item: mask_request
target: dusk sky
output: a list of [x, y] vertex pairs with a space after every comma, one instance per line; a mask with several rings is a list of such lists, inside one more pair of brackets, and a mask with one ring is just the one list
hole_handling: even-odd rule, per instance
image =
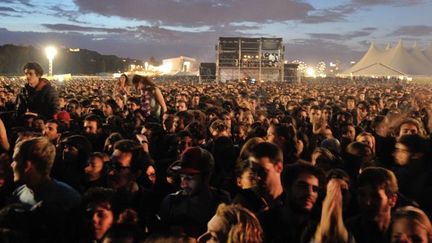
[[60, 0], [0, 0], [0, 45], [8, 43], [30, 45], [41, 48], [49, 44], [70, 48], [84, 48], [94, 50], [104, 54], [112, 54], [124, 57], [147, 59], [151, 56], [161, 59], [182, 55], [196, 58], [200, 61], [215, 61], [215, 47], [218, 37], [240, 36], [247, 37], [283, 37], [286, 48], [286, 60], [300, 59], [309, 62], [343, 60], [341, 61], [358, 60], [367, 49], [372, 39], [383, 48], [388, 41], [395, 45], [400, 38], [408, 48], [416, 41], [421, 48], [426, 48], [432, 41], [432, 1], [428, 0], [280, 0]]

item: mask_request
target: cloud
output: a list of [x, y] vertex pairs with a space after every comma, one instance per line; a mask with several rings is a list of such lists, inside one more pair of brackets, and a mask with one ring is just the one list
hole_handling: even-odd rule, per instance
[[368, 48], [370, 45], [370, 41], [368, 40], [363, 40], [356, 42], [361, 46], [365, 48]]
[[352, 14], [358, 11], [363, 10], [369, 7], [374, 6], [384, 5], [396, 7], [402, 7], [418, 5], [426, 3], [426, 0], [397, 0], [399, 1], [391, 0], [353, 0], [345, 4], [337, 5], [339, 6], [323, 9], [319, 9], [314, 11], [310, 11], [301, 22], [307, 24], [314, 24], [328, 22], [337, 22], [342, 21], [346, 19]]
[[362, 30], [358, 31], [348, 32], [344, 34], [326, 33], [308, 33], [309, 36], [314, 39], [319, 39], [336, 40], [340, 40], [338, 41], [345, 40], [349, 40], [360, 37], [368, 36], [377, 28], [368, 27], [370, 28], [363, 28]]
[[175, 31], [166, 29], [156, 26], [138, 26], [134, 31], [136, 37], [146, 40], [163, 41], [176, 40], [178, 41], [182, 34], [191, 34], [193, 33], [187, 32]]
[[[42, 24], [42, 26], [52, 31], [69, 32], [75, 32], [91, 34], [118, 34], [125, 38], [129, 39], [162, 41], [177, 42], [195, 37], [206, 38], [213, 38], [217, 39], [218, 36], [224, 36], [228, 35], [233, 36], [247, 36], [252, 35], [244, 31], [256, 29], [257, 27], [253, 25], [235, 24], [229, 24], [209, 27], [206, 31], [201, 31], [197, 32], [191, 31], [169, 29], [157, 26], [144, 26], [146, 25], [132, 26], [121, 28], [91, 27], [91, 26], [68, 24]], [[255, 31], [253, 35], [258, 35]]]
[[65, 9], [59, 6], [55, 5], [56, 6], [51, 6], [49, 9], [55, 13], [46, 13], [45, 11], [45, 14], [49, 14], [56, 17], [61, 18], [66, 18], [67, 20], [75, 23], [86, 24], [86, 22], [80, 21], [77, 19], [80, 17], [81, 13], [77, 12], [79, 11], [69, 10]]
[[[38, 48], [42, 48], [49, 44], [71, 48], [79, 47], [79, 48], [97, 51], [103, 54], [140, 59], [146, 59], [153, 56], [159, 59], [168, 58], [182, 55], [196, 58], [200, 61], [205, 62], [215, 62], [215, 50], [214, 48], [221, 33], [215, 32], [197, 32], [199, 33], [163, 30], [153, 27], [143, 26], [130, 31], [134, 31], [148, 37], [136, 37], [130, 34], [118, 33], [100, 33], [96, 32], [92, 33], [78, 32], [50, 32], [46, 33], [10, 31], [0, 28], [0, 45], [10, 43], [25, 45], [32, 45]], [[307, 61], [316, 62], [323, 60], [352, 60], [360, 57], [364, 53], [353, 50], [349, 46], [322, 39], [296, 39], [294, 40], [285, 40], [286, 52], [286, 59], [289, 60], [299, 59]], [[152, 38], [147, 36], [158, 35], [174, 36], [171, 38]]]
[[367, 36], [369, 36], [373, 31], [364, 30], [364, 29], [360, 31], [356, 31], [350, 32], [345, 35], [348, 40], [355, 38]]
[[[98, 33], [89, 34], [74, 32], [62, 33], [56, 32], [41, 33], [39, 32], [29, 32], [9, 31], [5, 29], [0, 29], [0, 44], [13, 43], [19, 45], [32, 45], [38, 48], [43, 48], [49, 44], [71, 48], [79, 48], [97, 51], [103, 54], [111, 54], [123, 57], [128, 57], [140, 59], [145, 57], [154, 56], [158, 58], [165, 58], [170, 56], [185, 55], [185, 56], [195, 54], [202, 55], [198, 52], [194, 52], [191, 45], [180, 45], [182, 46], [175, 45], [171, 42], [160, 41], [160, 42], [149, 40], [144, 41], [142, 40], [129, 38], [128, 36], [114, 33], [106, 34], [96, 34]], [[194, 43], [192, 45], [196, 45], [197, 50], [203, 49], [204, 44]]]
[[41, 25], [51, 30], [58, 31], [63, 31], [70, 32], [68, 31], [81, 32], [95, 32], [114, 33], [121, 33], [126, 32], [128, 31], [122, 28], [109, 28], [89, 27], [77, 25], [65, 24], [43, 24]]
[[0, 11], [3, 12], [18, 12], [16, 10], [10, 7], [4, 7], [0, 6]]
[[346, 61], [355, 60], [361, 57], [365, 53], [363, 52], [355, 51], [350, 47], [346, 45], [320, 39], [295, 39], [285, 44], [286, 54], [286, 59], [291, 61], [297, 59], [303, 60], [308, 63], [316, 63], [320, 61], [333, 61], [337, 60]]
[[195, 57], [201, 61], [207, 61], [214, 62], [215, 56], [214, 47], [221, 33], [217, 32], [186, 32], [169, 30], [157, 27], [145, 26], [128, 27], [125, 33], [116, 33], [116, 31], [108, 28], [89, 28], [81, 26], [59, 25], [47, 25], [53, 29], [57, 29], [62, 32], [51, 32], [45, 33], [9, 31], [5, 29], [0, 29], [0, 44], [12, 43], [26, 45], [32, 45], [41, 48], [48, 44], [54, 44], [58, 46], [72, 47], [76, 47], [98, 51], [103, 54], [112, 54], [120, 56], [141, 59], [153, 56], [159, 59], [183, 55]]
[[[184, 32], [172, 30], [167, 29], [156, 26], [146, 26], [142, 25], [133, 27], [117, 28], [93, 27], [84, 26], [80, 25], [62, 24], [44, 24], [42, 25], [50, 30], [64, 32], [74, 32], [88, 34], [106, 35], [109, 34], [117, 34], [123, 38], [131, 40], [135, 39], [138, 40], [148, 40], [163, 41], [172, 39], [176, 41], [183, 35], [189, 35], [194, 33], [192, 32]], [[101, 37], [96, 38], [98, 41]]]
[[388, 5], [392, 4], [397, 1], [391, 0], [353, 0], [351, 1], [355, 4], [362, 5]]
[[332, 8], [324, 9], [313, 11], [307, 15], [308, 16], [301, 21], [303, 23], [310, 24], [328, 22], [337, 22], [343, 20], [350, 14], [356, 11], [357, 9], [356, 7], [351, 4], [347, 4], [343, 5], [340, 5]]
[[6, 7], [0, 6], [0, 16], [9, 17], [21, 17], [21, 15], [17, 14], [22, 12], [18, 11], [11, 7]]
[[375, 27], [366, 27], [361, 30], [368, 31], [374, 31], [378, 29]]
[[210, 27], [209, 30], [211, 32], [215, 32], [220, 33], [224, 35], [230, 34], [231, 35], [236, 34], [244, 36], [246, 35], [250, 35], [249, 31], [253, 31], [253, 35], [263, 35], [259, 33], [257, 33], [257, 31], [260, 27], [259, 23], [238, 24], [232, 23], [228, 23], [230, 24], [215, 25]]
[[422, 4], [426, 3], [426, 0], [396, 0], [398, 1], [392, 0], [352, 0], [353, 4], [359, 5], [362, 6], [369, 5], [367, 6], [374, 5], [386, 5], [398, 7], [410, 6]]
[[304, 19], [300, 22], [307, 24], [314, 24], [328, 22], [337, 22], [343, 20], [345, 16], [340, 14], [341, 13], [335, 13], [328, 12], [324, 13], [315, 15], [309, 15]]
[[264, 22], [294, 20], [304, 19], [308, 12], [315, 9], [309, 4], [301, 1], [291, 0], [228, 0], [224, 1], [220, 0], [148, 0], [144, 1], [140, 0], [105, 0], [102, 5], [99, 0], [74, 0], [80, 11], [100, 14], [106, 16], [118, 16], [130, 19], [145, 20], [158, 25], [174, 25], [191, 26], [216, 25], [226, 23], [246, 21], [257, 22]]
[[345, 40], [345, 38], [344, 36], [340, 34], [324, 33], [310, 33], [308, 34], [311, 38], [316, 39], [320, 39], [337, 40]]
[[28, 7], [34, 7], [36, 6], [30, 3], [31, 0], [2, 0], [2, 3], [5, 4], [16, 4], [16, 3], [24, 5]]
[[432, 26], [420, 25], [416, 25], [414, 26], [403, 26], [397, 29], [388, 35], [389, 36], [427, 36], [432, 35]]

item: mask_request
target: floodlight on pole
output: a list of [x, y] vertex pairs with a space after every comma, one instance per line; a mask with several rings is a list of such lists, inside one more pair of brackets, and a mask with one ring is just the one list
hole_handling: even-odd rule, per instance
[[313, 67], [309, 67], [306, 69], [305, 76], [307, 77], [311, 77], [315, 78], [316, 76], [316, 72], [314, 68]]
[[47, 47], [46, 46], [45, 51], [46, 55], [49, 61], [49, 76], [53, 77], [53, 60], [55, 56], [57, 53], [57, 49], [55, 47], [51, 46]]

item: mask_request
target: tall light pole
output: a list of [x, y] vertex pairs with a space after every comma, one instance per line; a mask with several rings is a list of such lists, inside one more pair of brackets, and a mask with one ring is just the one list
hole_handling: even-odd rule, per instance
[[55, 47], [50, 46], [45, 48], [46, 55], [49, 61], [49, 76], [53, 77], [53, 60], [55, 56], [57, 53], [57, 51]]

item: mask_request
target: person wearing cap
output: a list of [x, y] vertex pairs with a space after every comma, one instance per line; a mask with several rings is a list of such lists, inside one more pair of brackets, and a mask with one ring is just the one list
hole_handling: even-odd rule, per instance
[[61, 111], [54, 115], [54, 117], [57, 121], [58, 120], [64, 124], [68, 129], [70, 126], [71, 118], [70, 114], [66, 111]]
[[178, 192], [167, 195], [163, 201], [159, 211], [159, 216], [162, 226], [171, 230], [185, 233], [190, 236], [197, 237], [205, 232], [207, 223], [215, 213], [218, 205], [221, 203], [229, 203], [230, 198], [227, 192], [210, 187], [210, 178], [214, 168], [214, 159], [210, 152], [200, 147], [191, 147], [184, 151], [180, 159], [171, 165], [169, 169], [179, 175], [181, 179], [180, 185], [181, 189]]

